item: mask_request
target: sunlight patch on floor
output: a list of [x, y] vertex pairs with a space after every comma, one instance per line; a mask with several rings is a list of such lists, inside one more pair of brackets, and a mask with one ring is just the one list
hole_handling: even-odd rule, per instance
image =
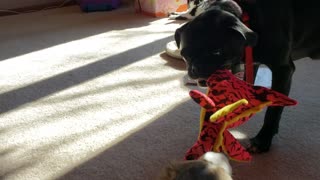
[[237, 139], [239, 140], [248, 139], [248, 135], [236, 129], [232, 129], [231, 131], [230, 129], [231, 134]]
[[1, 85], [0, 93], [11, 91], [51, 77], [73, 69], [88, 65], [89, 64], [109, 58], [144, 45], [173, 35], [173, 30], [180, 26], [177, 24], [168, 24], [164, 26], [164, 24], [170, 22], [168, 19], [160, 19], [160, 20], [156, 20], [148, 25], [135, 28], [130, 28], [122, 30], [114, 30], [77, 40], [36, 51], [30, 53], [0, 61], [0, 78], [0, 87]]
[[255, 85], [259, 86], [263, 86], [269, 88], [271, 88], [272, 80], [272, 73], [270, 69], [267, 66], [261, 65], [260, 66], [257, 73], [255, 81]]

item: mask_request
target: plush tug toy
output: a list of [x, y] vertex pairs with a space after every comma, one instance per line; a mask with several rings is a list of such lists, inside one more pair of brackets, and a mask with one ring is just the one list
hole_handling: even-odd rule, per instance
[[202, 108], [200, 118], [200, 131], [199, 136], [195, 144], [187, 152], [185, 156], [185, 160], [190, 160], [197, 159], [207, 151], [224, 152], [230, 159], [240, 161], [249, 161], [252, 157], [246, 150], [234, 137], [228, 130], [229, 129], [239, 126], [247, 121], [256, 113], [260, 111], [267, 106], [286, 106], [297, 105], [296, 101], [276, 91], [260, 86], [254, 86], [246, 82], [239, 79], [227, 70], [218, 70], [207, 80], [208, 90], [207, 95], [195, 90], [193, 90], [189, 93], [193, 100], [199, 104]]

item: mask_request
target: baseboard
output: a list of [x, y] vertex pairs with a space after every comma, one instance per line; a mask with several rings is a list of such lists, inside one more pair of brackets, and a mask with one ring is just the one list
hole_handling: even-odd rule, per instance
[[[61, 2], [56, 2], [48, 3], [40, 5], [36, 5], [25, 7], [13, 9], [9, 9], [8, 11], [0, 11], [0, 16], [17, 15], [15, 14], [25, 13], [29, 11], [31, 11], [36, 10], [34, 11], [45, 9], [43, 8], [53, 7], [61, 5], [62, 2], [60, 1]], [[63, 5], [62, 7], [73, 5], [77, 4], [75, 0], [71, 0]], [[19, 13], [14, 13], [16, 12], [21, 12]], [[11, 11], [13, 12], [10, 12]]]

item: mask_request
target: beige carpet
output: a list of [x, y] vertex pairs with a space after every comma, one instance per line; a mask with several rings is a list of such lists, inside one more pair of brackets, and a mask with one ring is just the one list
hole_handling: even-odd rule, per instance
[[[179, 23], [170, 21], [165, 18], [159, 19], [136, 14], [131, 7], [123, 8], [109, 12], [89, 13], [82, 13], [77, 6], [14, 16], [0, 17], [0, 175], [0, 179], [94, 179], [117, 180], [144, 180], [155, 179], [162, 167], [170, 161], [182, 159], [187, 149], [194, 143], [197, 136], [199, 107], [188, 98], [188, 91], [194, 87], [185, 86], [182, 81], [185, 74], [184, 65], [181, 61], [169, 58], [163, 53], [166, 43], [173, 40], [172, 36]], [[283, 115], [280, 134], [275, 138], [273, 147], [269, 153], [254, 156], [253, 163], [232, 163], [235, 179], [271, 180], [320, 179], [320, 125], [319, 121], [320, 111], [319, 83], [320, 71], [320, 62], [304, 60], [298, 62], [291, 96], [299, 101], [299, 106], [287, 108]], [[261, 113], [239, 129], [232, 131], [238, 139], [246, 140], [256, 134], [261, 125], [263, 113]]]

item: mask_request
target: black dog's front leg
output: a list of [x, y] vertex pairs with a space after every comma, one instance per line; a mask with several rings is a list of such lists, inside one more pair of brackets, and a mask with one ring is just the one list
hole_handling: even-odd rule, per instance
[[[269, 107], [266, 112], [264, 123], [262, 128], [257, 135], [257, 136], [251, 139], [251, 146], [248, 150], [251, 152], [264, 152], [268, 151], [271, 145], [273, 136], [278, 133], [280, 118], [281, 120], [281, 115], [283, 111], [283, 107]], [[290, 90], [291, 84], [292, 76], [295, 70], [295, 68], [294, 63], [290, 60], [289, 64], [276, 67], [273, 66], [269, 66], [272, 72], [272, 89], [282, 93], [286, 95], [288, 95]]]

